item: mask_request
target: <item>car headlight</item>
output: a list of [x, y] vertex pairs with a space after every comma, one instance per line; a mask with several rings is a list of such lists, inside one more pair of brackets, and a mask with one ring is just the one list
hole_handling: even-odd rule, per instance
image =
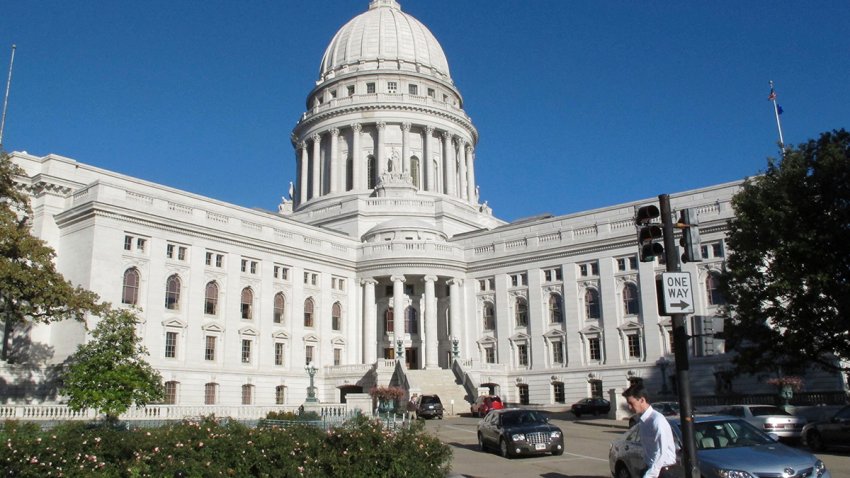
[[518, 434], [513, 434], [511, 437], [514, 442], [519, 441], [525, 441], [525, 435], [521, 433], [516, 433]]
[[550, 435], [551, 438], [555, 438], [556, 439], [561, 437], [561, 432], [559, 431], [552, 431]]
[[721, 478], [756, 478], [751, 474], [745, 471], [737, 470], [721, 470], [723, 469], [717, 471], [717, 475]]
[[826, 471], [826, 469], [825, 465], [821, 460], [817, 460], [814, 467], [815, 471], [817, 477], [820, 477], [824, 475]]

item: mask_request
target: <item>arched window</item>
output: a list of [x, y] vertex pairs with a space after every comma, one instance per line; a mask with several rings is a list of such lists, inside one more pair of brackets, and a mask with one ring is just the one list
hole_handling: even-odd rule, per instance
[[418, 314], [416, 309], [412, 307], [407, 307], [405, 311], [405, 332], [410, 334], [414, 334], [418, 333]]
[[342, 314], [341, 305], [338, 301], [332, 305], [332, 330], [337, 331], [341, 331], [341, 316]]
[[411, 168], [411, 175], [413, 184], [417, 189], [421, 189], [420, 178], [420, 172], [419, 170], [420, 166], [420, 162], [418, 157], [412, 156], [410, 160]]
[[219, 293], [219, 287], [215, 281], [211, 281], [207, 283], [205, 290], [205, 300], [204, 313], [208, 315], [217, 315], [217, 305]]
[[585, 297], [586, 317], [589, 319], [596, 319], [600, 318], [599, 292], [595, 289], [590, 288], [586, 290]]
[[719, 288], [719, 276], [715, 273], [709, 273], [706, 279], [706, 290], [709, 305], [726, 305], [726, 300]]
[[175, 274], [167, 278], [165, 300], [165, 307], [170, 310], [179, 310], [179, 306], [181, 287], [180, 277]]
[[384, 320], [384, 331], [386, 335], [394, 331], [394, 315], [393, 308], [389, 307], [386, 312]]
[[625, 315], [635, 315], [639, 314], [639, 303], [637, 286], [632, 283], [626, 283], [623, 289], [623, 302]]
[[563, 323], [563, 314], [562, 299], [560, 295], [556, 294], [551, 294], [549, 300], [549, 315], [550, 323]]
[[523, 298], [517, 298], [516, 300], [515, 317], [517, 326], [527, 326], [528, 324], [527, 301]]
[[178, 387], [179, 383], [175, 381], [169, 381], [164, 383], [164, 393], [163, 404], [177, 404], [177, 397]]
[[309, 298], [304, 301], [304, 327], [314, 327], [314, 320], [313, 316], [314, 312], [314, 304], [313, 299]]
[[367, 189], [372, 189], [376, 187], [377, 181], [377, 176], [376, 159], [372, 154], [367, 157]]
[[485, 302], [483, 306], [483, 322], [484, 330], [495, 330], [495, 319], [494, 308], [493, 304], [489, 302]]
[[245, 287], [241, 293], [241, 319], [252, 320], [252, 308], [254, 297], [253, 292], [250, 287]]
[[285, 299], [283, 293], [280, 292], [275, 295], [274, 299], [273, 318], [273, 322], [278, 324], [283, 323], [284, 318], [285, 306]]
[[123, 277], [122, 298], [122, 303], [132, 305], [138, 305], [138, 299], [140, 280], [140, 272], [134, 267], [133, 267], [126, 270]]

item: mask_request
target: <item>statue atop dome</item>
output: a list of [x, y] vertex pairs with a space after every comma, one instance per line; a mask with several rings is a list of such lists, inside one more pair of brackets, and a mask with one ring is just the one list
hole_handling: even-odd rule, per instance
[[369, 6], [369, 10], [381, 7], [388, 7], [396, 9], [401, 10], [399, 3], [395, 0], [371, 0]]

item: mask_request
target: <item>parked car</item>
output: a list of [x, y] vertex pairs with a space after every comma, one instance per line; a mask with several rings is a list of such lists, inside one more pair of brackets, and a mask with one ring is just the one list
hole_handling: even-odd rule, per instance
[[791, 440], [798, 440], [801, 436], [803, 427], [806, 423], [805, 419], [801, 417], [796, 417], [782, 409], [772, 405], [733, 405], [722, 409], [717, 413], [720, 415], [726, 415], [738, 417], [760, 428], [767, 433], [775, 433], [781, 438]]
[[610, 410], [610, 401], [600, 398], [585, 398], [571, 405], [571, 411], [577, 418], [584, 414], [588, 414], [597, 415], [601, 413], [606, 415]]
[[[694, 418], [694, 429], [697, 448], [696, 452], [699, 472], [704, 477], [787, 477], [832, 478], [823, 462], [810, 453], [781, 444], [775, 434], [769, 435], [742, 419], [728, 416], [699, 416]], [[641, 478], [646, 470], [643, 447], [640, 442], [639, 427], [633, 427], [619, 439], [612, 442], [609, 454], [609, 464], [612, 475], [616, 478]], [[681, 447], [680, 419], [669, 418], [677, 443], [677, 447]]]
[[477, 397], [474, 403], [470, 407], [470, 411], [472, 415], [482, 418], [487, 415], [488, 412], [493, 409], [499, 409], [504, 408], [501, 398], [497, 395], [482, 395]]
[[417, 402], [416, 409], [417, 417], [426, 418], [437, 418], [442, 419], [444, 411], [441, 401], [438, 395], [434, 394], [426, 394], [420, 396]]
[[[655, 402], [651, 403], [652, 409], [659, 411], [663, 415], [669, 417], [675, 417], [680, 415], [679, 403], [671, 401], [662, 401], [660, 402]], [[630, 428], [636, 424], [639, 419], [639, 415], [635, 414], [630, 417], [629, 422], [629, 426]]]
[[841, 409], [829, 420], [810, 423], [805, 426], [802, 431], [803, 442], [811, 449], [815, 451], [819, 451], [831, 446], [850, 446], [850, 406], [846, 406]]
[[549, 422], [548, 418], [538, 411], [522, 409], [500, 409], [491, 411], [478, 425], [477, 433], [479, 448], [484, 452], [490, 447], [497, 448], [503, 457], [510, 458], [520, 455], [529, 455], [549, 453], [556, 455], [562, 455], [564, 451], [564, 443], [562, 430]]

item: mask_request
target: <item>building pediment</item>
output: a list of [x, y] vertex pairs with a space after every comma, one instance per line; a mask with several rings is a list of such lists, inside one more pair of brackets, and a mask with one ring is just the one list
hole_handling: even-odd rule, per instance
[[187, 328], [187, 323], [179, 319], [175, 318], [171, 318], [161, 321], [163, 327], [178, 328]]

